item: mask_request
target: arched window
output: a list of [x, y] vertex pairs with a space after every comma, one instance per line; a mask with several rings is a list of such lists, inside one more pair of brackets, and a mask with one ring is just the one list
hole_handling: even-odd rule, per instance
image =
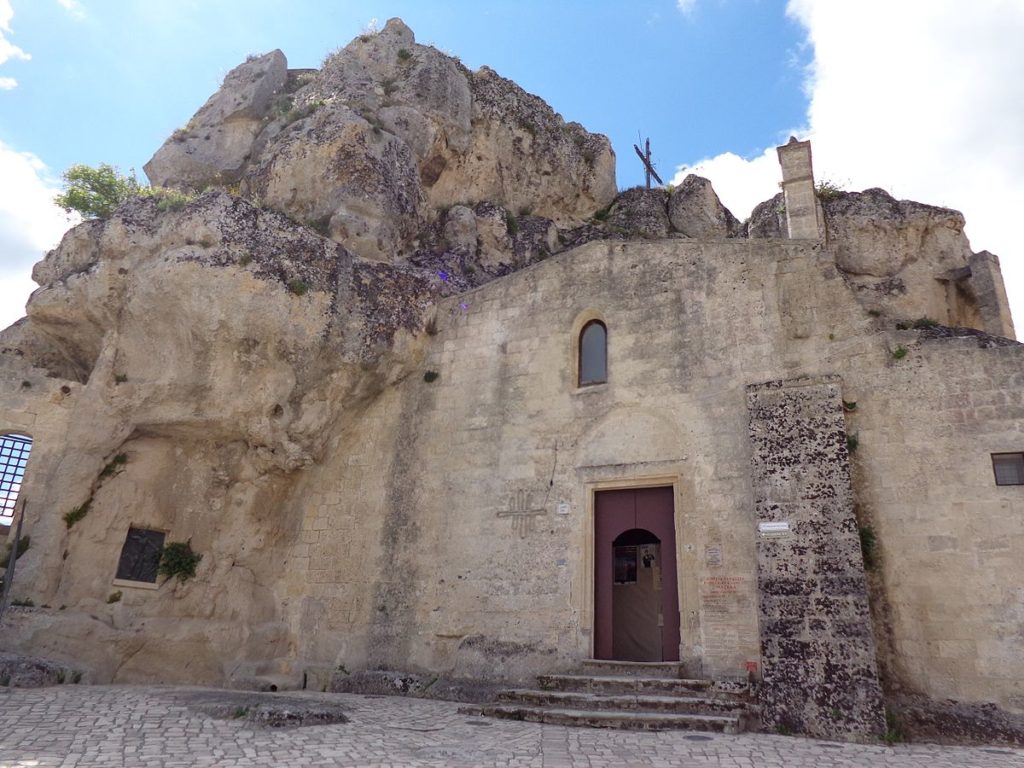
[[30, 437], [18, 434], [0, 435], [0, 525], [11, 525], [31, 447], [32, 441]]
[[579, 339], [579, 387], [603, 383], [607, 381], [607, 333], [606, 326], [600, 320], [592, 320], [583, 327]]

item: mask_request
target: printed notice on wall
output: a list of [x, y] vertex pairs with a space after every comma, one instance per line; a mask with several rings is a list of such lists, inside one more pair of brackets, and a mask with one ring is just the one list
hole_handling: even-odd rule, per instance
[[715, 575], [704, 578], [701, 582], [701, 618], [703, 641], [706, 653], [721, 658], [726, 658], [738, 652], [741, 628], [745, 628], [751, 609], [751, 601], [747, 578], [740, 576]]
[[722, 552], [721, 547], [717, 545], [705, 547], [705, 562], [708, 567], [722, 567]]
[[656, 553], [657, 545], [651, 544], [646, 544], [639, 547], [639, 557], [642, 568], [649, 569], [655, 566], [657, 558]]
[[789, 521], [772, 521], [770, 522], [762, 522], [758, 524], [758, 530], [762, 537], [782, 537], [789, 536], [791, 533]]

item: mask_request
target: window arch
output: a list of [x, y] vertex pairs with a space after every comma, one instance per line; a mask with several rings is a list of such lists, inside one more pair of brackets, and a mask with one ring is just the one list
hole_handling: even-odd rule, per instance
[[591, 320], [584, 325], [579, 335], [578, 348], [578, 385], [581, 387], [604, 383], [607, 381], [607, 329], [604, 323], [599, 320]]
[[2, 434], [0, 438], [0, 525], [8, 526], [12, 524], [16, 505], [21, 488], [25, 470], [32, 444], [31, 436], [19, 434]]

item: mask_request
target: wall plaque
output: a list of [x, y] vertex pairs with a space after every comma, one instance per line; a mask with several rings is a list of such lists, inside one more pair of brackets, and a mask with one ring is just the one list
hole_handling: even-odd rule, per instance
[[789, 521], [774, 521], [770, 522], [762, 522], [758, 524], [758, 529], [760, 534], [765, 537], [776, 537], [789, 536], [791, 533]]

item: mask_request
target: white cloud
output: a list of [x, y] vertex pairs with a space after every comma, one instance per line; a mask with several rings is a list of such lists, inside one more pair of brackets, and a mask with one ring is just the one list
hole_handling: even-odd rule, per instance
[[[9, 41], [0, 32], [0, 64], [6, 63], [9, 60], [30, 60], [32, 57], [20, 48], [14, 45]], [[3, 31], [9, 33], [7, 30]]]
[[677, 0], [676, 4], [679, 11], [686, 15], [690, 15], [693, 11], [697, 3], [697, 0]]
[[753, 159], [748, 160], [729, 152], [688, 165], [680, 166], [671, 182], [676, 185], [680, 184], [687, 175], [692, 173], [712, 180], [715, 191], [730, 210], [741, 219], [745, 218], [755, 205], [771, 197], [779, 191], [780, 172], [776, 149], [772, 146]]
[[57, 0], [58, 4], [66, 10], [68, 11], [71, 16], [77, 19], [82, 19], [86, 16], [85, 11], [79, 0]]
[[[927, 3], [894, 3], [889, 0], [863, 0], [857, 3], [838, 3], [833, 0], [790, 0], [786, 12], [805, 27], [815, 58], [806, 80], [810, 99], [806, 129], [798, 135], [812, 139], [816, 178], [848, 182], [848, 188], [882, 187], [899, 197], [963, 210], [973, 249], [988, 249], [1000, 255], [1012, 307], [1024, 330], [1024, 246], [1016, 219], [1024, 208], [1024, 76], [1024, 46], [1019, 45], [1024, 23], [1024, 1], [996, 0], [973, 4], [968, 14], [958, 0], [931, 0]], [[725, 155], [701, 162], [723, 200], [741, 218], [749, 214], [749, 201], [759, 195], [740, 192], [744, 179], [766, 199], [778, 189], [765, 187], [765, 156], [741, 164]]]
[[[10, 0], [0, 0], [0, 66], [10, 60], [30, 60], [31, 56], [20, 48], [9, 41], [5, 36], [11, 34], [10, 22], [14, 15]], [[7, 76], [0, 76], [0, 90], [10, 90], [18, 86], [15, 78]]]
[[0, 328], [6, 327], [24, 314], [24, 305], [34, 285], [30, 277], [31, 268], [50, 248], [54, 247], [71, 224], [65, 214], [53, 202], [53, 197], [60, 189], [47, 177], [46, 166], [35, 155], [19, 152], [0, 141]]

